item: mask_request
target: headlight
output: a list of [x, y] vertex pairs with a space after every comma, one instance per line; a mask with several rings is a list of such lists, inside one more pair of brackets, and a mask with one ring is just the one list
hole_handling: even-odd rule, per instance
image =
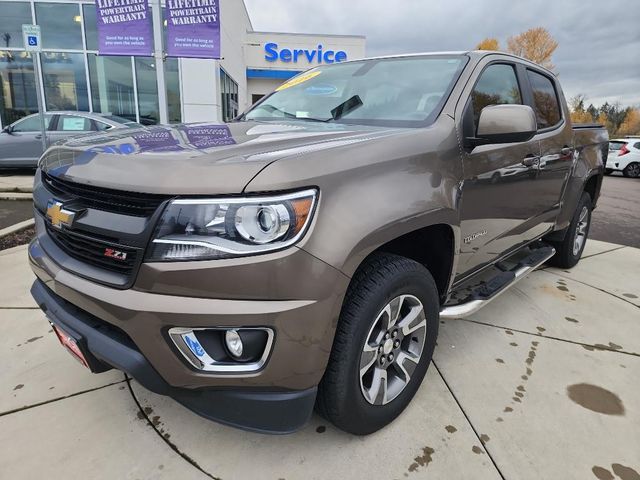
[[312, 216], [318, 191], [311, 189], [294, 193], [264, 197], [227, 198], [215, 199], [178, 199], [171, 202], [164, 212], [155, 233], [146, 260], [151, 261], [190, 260], [228, 258], [258, 254], [281, 249], [294, 244], [304, 235]]

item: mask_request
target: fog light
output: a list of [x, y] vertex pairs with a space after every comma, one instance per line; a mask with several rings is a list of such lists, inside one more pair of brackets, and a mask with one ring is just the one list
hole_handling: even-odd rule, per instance
[[229, 351], [234, 357], [239, 358], [243, 355], [243, 345], [242, 340], [240, 336], [236, 330], [227, 330], [225, 333], [225, 342], [227, 347]]

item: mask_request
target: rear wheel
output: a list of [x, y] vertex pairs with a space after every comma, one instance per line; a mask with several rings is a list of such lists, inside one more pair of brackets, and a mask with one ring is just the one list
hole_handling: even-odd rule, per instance
[[623, 174], [625, 177], [636, 178], [640, 177], [640, 163], [634, 162], [627, 165], [627, 167], [623, 170]]
[[591, 220], [591, 216], [592, 204], [590, 195], [584, 191], [581, 197], [571, 222], [566, 233], [564, 240], [560, 242], [550, 242], [556, 249], [556, 253], [551, 259], [549, 263], [554, 266], [561, 268], [571, 268], [577, 264], [585, 247], [588, 236]]
[[393, 421], [407, 406], [420, 386], [431, 360], [437, 336], [439, 312], [439, 296], [434, 280], [427, 269], [415, 261], [395, 255], [379, 253], [367, 260], [354, 277], [345, 298], [328, 366], [319, 387], [317, 405], [318, 412], [340, 429], [359, 435], [373, 433]]

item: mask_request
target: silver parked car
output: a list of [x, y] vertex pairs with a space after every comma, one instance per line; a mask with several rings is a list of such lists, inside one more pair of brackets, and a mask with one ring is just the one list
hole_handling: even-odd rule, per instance
[[[7, 126], [0, 133], [0, 168], [36, 167], [39, 158], [43, 152], [39, 114], [33, 114], [25, 117]], [[113, 115], [71, 111], [55, 111], [45, 113], [45, 126], [48, 146], [68, 137], [94, 132], [110, 130], [116, 128], [138, 127], [142, 125], [125, 118]]]

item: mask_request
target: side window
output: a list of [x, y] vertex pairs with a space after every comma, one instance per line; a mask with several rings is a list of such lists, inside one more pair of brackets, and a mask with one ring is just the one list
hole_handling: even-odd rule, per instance
[[[38, 115], [34, 115], [19, 121], [13, 125], [13, 132], [36, 132], [40, 131], [40, 120]], [[51, 120], [51, 115], [45, 115], [45, 129], [49, 129], [49, 124]]]
[[554, 126], [560, 122], [561, 118], [561, 114], [560, 107], [554, 85], [551, 79], [543, 75], [531, 70], [527, 70], [528, 77], [531, 84], [532, 90], [538, 129], [542, 129]]
[[77, 116], [63, 115], [59, 117], [57, 125], [57, 131], [73, 132], [74, 131], [92, 131], [91, 122], [89, 119]]
[[481, 110], [487, 106], [505, 104], [522, 104], [522, 98], [519, 87], [515, 70], [512, 65], [504, 64], [493, 64], [486, 68], [480, 77], [472, 93], [472, 100], [474, 116], [474, 124], [477, 130], [478, 122]]
[[633, 146], [635, 147], [633, 148], [640, 149], [640, 142], [635, 143]]
[[95, 130], [100, 131], [104, 131], [108, 130], [112, 128], [112, 126], [106, 123], [100, 121], [94, 120]]

